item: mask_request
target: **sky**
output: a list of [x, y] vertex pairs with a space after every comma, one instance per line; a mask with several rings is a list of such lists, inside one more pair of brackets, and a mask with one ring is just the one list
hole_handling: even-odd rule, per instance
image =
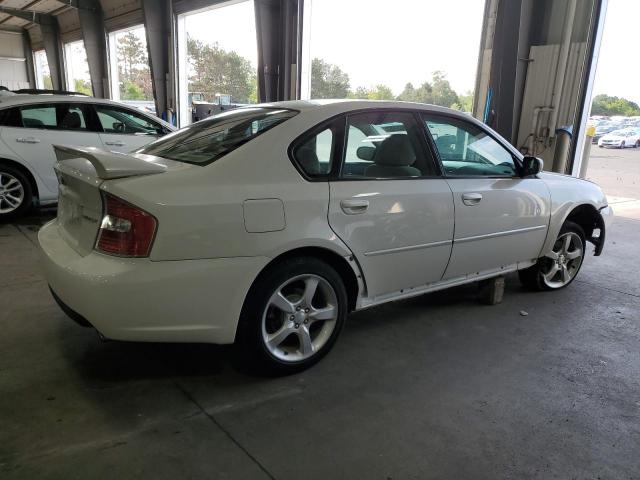
[[623, 97], [640, 104], [640, 62], [635, 50], [637, 42], [636, 31], [640, 14], [640, 0], [609, 0], [602, 42], [598, 60], [594, 90], [594, 95], [601, 94]]
[[[456, 92], [463, 93], [474, 89], [484, 4], [483, 0], [337, 0], [306, 0], [305, 4], [311, 20], [307, 25], [310, 42], [306, 45], [310, 58], [317, 57], [337, 65], [349, 74], [352, 88], [374, 86], [380, 83], [390, 86], [395, 94], [399, 94], [407, 82], [412, 82], [416, 87], [426, 80], [430, 80], [432, 71], [443, 70]], [[630, 99], [640, 104], [640, 63], [632, 47], [635, 40], [633, 36], [640, 16], [640, 0], [609, 0], [604, 33], [598, 62], [594, 94], [605, 93]], [[206, 43], [218, 42], [223, 49], [236, 51], [256, 65], [257, 61], [254, 6], [252, 1], [240, 1], [186, 17], [186, 29], [191, 36]], [[78, 78], [89, 78], [85, 55], [79, 52], [73, 56], [72, 67]], [[139, 34], [144, 39], [143, 30]]]

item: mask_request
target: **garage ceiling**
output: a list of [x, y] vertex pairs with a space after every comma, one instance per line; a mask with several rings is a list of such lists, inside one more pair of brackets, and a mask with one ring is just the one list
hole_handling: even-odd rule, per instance
[[[83, 39], [77, 9], [71, 6], [69, 0], [0, 0], [0, 7], [16, 9], [29, 13], [37, 13], [50, 14], [56, 17], [60, 30], [61, 38], [64, 43]], [[143, 22], [143, 17], [140, 0], [100, 0], [104, 15], [106, 31], [111, 31], [134, 26]], [[26, 29], [29, 33], [33, 50], [43, 49], [42, 37], [39, 26], [33, 22], [5, 12], [0, 12], [0, 31], [3, 27], [11, 29], [20, 28]]]

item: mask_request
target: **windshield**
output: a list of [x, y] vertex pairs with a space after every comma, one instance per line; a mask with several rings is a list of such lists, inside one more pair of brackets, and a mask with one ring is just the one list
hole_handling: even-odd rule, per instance
[[229, 111], [219, 114], [168, 135], [138, 150], [137, 153], [144, 153], [182, 162], [206, 166], [273, 127], [296, 115], [298, 112], [290, 110], [261, 107], [249, 107]]

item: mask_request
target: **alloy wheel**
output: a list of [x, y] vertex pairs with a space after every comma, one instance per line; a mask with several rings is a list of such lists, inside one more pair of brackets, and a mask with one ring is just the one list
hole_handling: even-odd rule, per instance
[[318, 353], [330, 338], [336, 326], [339, 313], [337, 295], [330, 283], [322, 277], [310, 273], [293, 277], [278, 287], [270, 298], [262, 315], [262, 338], [265, 346], [269, 353], [281, 361], [288, 362], [295, 362], [307, 359]]
[[576, 232], [568, 232], [559, 236], [554, 245], [553, 250], [544, 257], [544, 263], [540, 271], [544, 284], [548, 287], [554, 289], [560, 288], [570, 283], [577, 273], [583, 260], [584, 254], [584, 246], [581, 238]]
[[3, 171], [0, 175], [0, 214], [6, 214], [14, 212], [23, 203], [25, 194], [23, 186], [19, 179], [18, 179], [11, 174]]

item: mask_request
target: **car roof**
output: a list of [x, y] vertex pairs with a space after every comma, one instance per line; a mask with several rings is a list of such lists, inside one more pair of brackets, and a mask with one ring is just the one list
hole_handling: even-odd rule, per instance
[[169, 126], [173, 129], [176, 129], [165, 121], [154, 115], [136, 108], [135, 106], [113, 100], [97, 98], [84, 95], [60, 94], [17, 94], [13, 95], [4, 95], [0, 96], [0, 109], [14, 106], [54, 102], [103, 104], [129, 108], [144, 115], [151, 117], [156, 121], [160, 121], [164, 126]]
[[467, 119], [472, 118], [471, 115], [455, 110], [448, 108], [430, 104], [419, 103], [390, 100], [370, 100], [348, 99], [315, 99], [313, 100], [297, 100], [276, 102], [261, 104], [263, 106], [269, 106], [292, 109], [303, 111], [317, 109], [321, 109], [328, 114], [336, 114], [356, 110], [368, 109], [393, 108], [421, 110], [458, 116]]
[[117, 105], [123, 105], [120, 103], [112, 100], [96, 98], [84, 95], [58, 94], [16, 94], [14, 95], [6, 95], [0, 96], [0, 107], [18, 105], [47, 102], [49, 101], [62, 102], [82, 102], [99, 103]]

